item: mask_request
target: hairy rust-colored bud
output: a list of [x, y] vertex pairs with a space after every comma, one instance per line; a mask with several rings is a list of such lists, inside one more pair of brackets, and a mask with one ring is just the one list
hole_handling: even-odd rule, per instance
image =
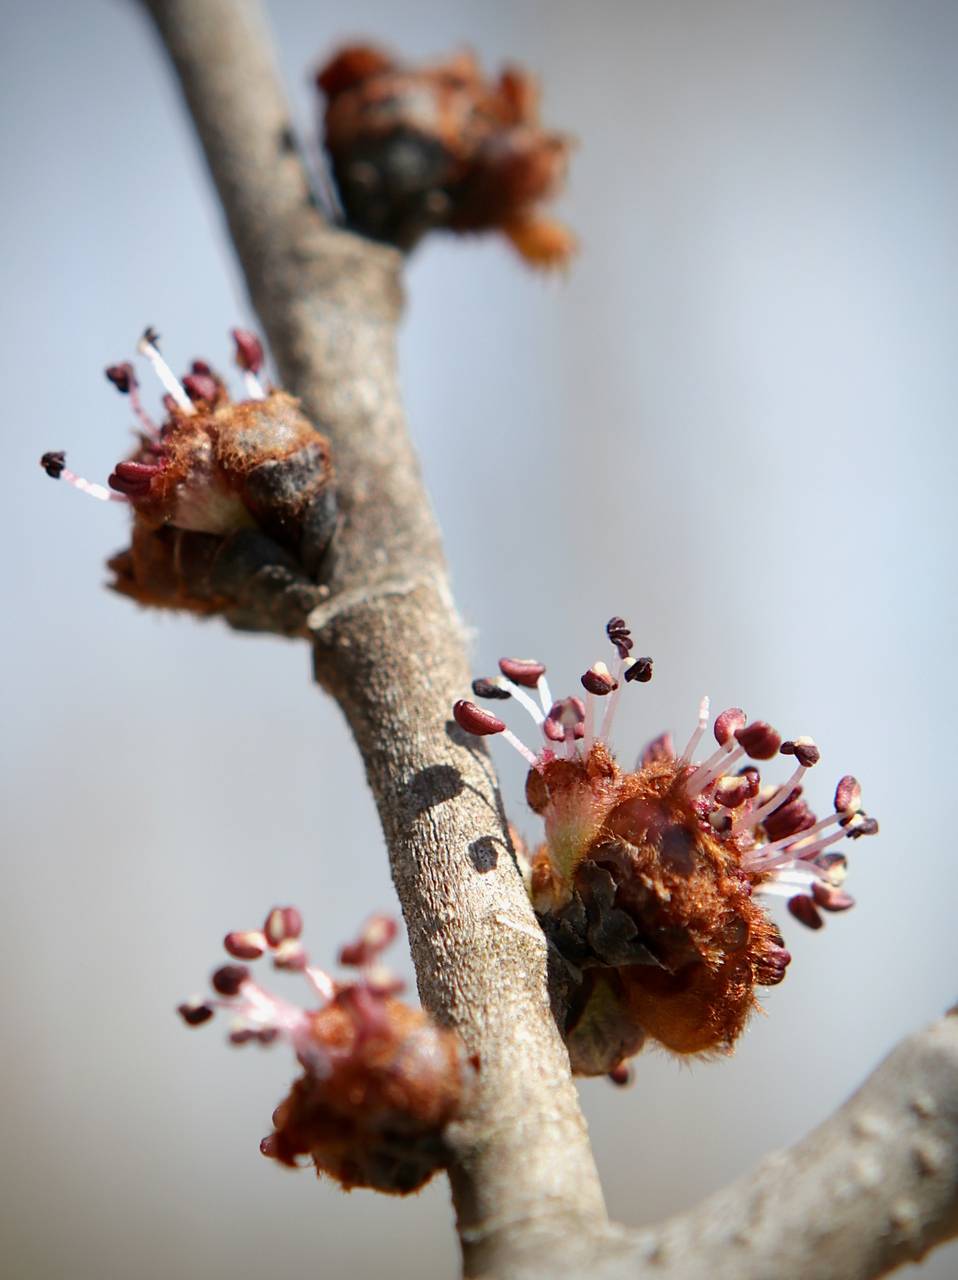
[[338, 519], [329, 443], [302, 414], [297, 401], [284, 392], [264, 386], [259, 377], [263, 361], [261, 344], [249, 331], [235, 330], [236, 358], [244, 380], [246, 399], [232, 401], [225, 383], [204, 360], [195, 360], [185, 378], [178, 380], [159, 351], [157, 335], [148, 328], [138, 346], [166, 390], [164, 420], [155, 423], [142, 404], [132, 363], [109, 366], [106, 378], [129, 399], [138, 423], [138, 443], [130, 456], [116, 464], [106, 487], [85, 481], [67, 468], [63, 452], [46, 453], [40, 461], [46, 473], [100, 499], [123, 503], [132, 508], [133, 524], [129, 547], [109, 560], [113, 589], [147, 606], [186, 610], [200, 615], [221, 614], [234, 626], [293, 634], [303, 631], [309, 610], [318, 602], [317, 581]]
[[530, 265], [546, 268], [565, 265], [576, 245], [568, 229], [539, 213], [539, 206], [556, 195], [565, 176], [571, 142], [566, 135], [544, 130], [539, 123], [538, 90], [532, 77], [518, 66], [505, 69], [495, 81], [484, 78], [473, 55], [465, 51], [431, 65], [409, 67], [380, 50], [365, 46], [343, 48], [317, 73], [316, 82], [325, 99], [324, 138], [347, 223], [361, 233], [408, 251], [434, 227], [462, 233], [499, 230]]
[[[358, 970], [352, 979], [339, 982], [312, 964], [300, 940], [301, 914], [292, 906], [272, 908], [261, 929], [232, 931], [224, 939], [228, 955], [252, 960], [269, 950], [275, 969], [296, 969], [307, 982], [318, 1007], [305, 1009], [284, 999], [256, 983], [247, 965], [227, 964], [214, 971], [211, 982], [216, 998], [196, 997], [177, 1008], [187, 1026], [202, 1025], [221, 1007], [231, 1016], [231, 1044], [270, 1044], [282, 1039], [289, 1041], [303, 1070], [273, 1114], [274, 1131], [259, 1144], [263, 1154], [291, 1167], [310, 1160], [319, 1175], [330, 1175], [347, 1190], [361, 1186], [399, 1195], [415, 1191], [450, 1161], [445, 1129], [458, 1115], [478, 1071], [477, 1060], [468, 1057], [455, 1032], [439, 1027], [423, 1012], [397, 999], [403, 985], [380, 963], [381, 952], [396, 938], [397, 926], [388, 916], [372, 916], [355, 941], [342, 947], [340, 960]], [[290, 963], [290, 947], [296, 950], [296, 963]]]
[[[842, 912], [854, 904], [840, 889], [845, 872], [845, 857], [827, 851], [835, 842], [877, 832], [877, 823], [861, 812], [860, 786], [852, 776], [843, 777], [835, 792], [835, 813], [819, 821], [803, 799], [801, 780], [820, 759], [818, 746], [806, 736], [786, 741], [765, 721], [750, 722], [740, 707], [723, 711], [713, 722], [717, 750], [698, 763], [695, 756], [709, 724], [709, 699], [703, 699], [695, 732], [680, 755], [666, 733], [649, 744], [632, 772], [620, 768], [609, 746], [617, 705], [637, 666], [636, 684], [652, 676], [651, 659], [632, 659], [633, 637], [623, 618], [614, 617], [605, 628], [617, 658], [612, 669], [597, 661], [581, 680], [587, 697], [553, 701], [541, 663], [503, 659], [492, 696], [508, 694], [528, 711], [544, 739], [538, 753], [516, 738], [497, 717], [482, 712], [482, 722], [456, 717], [467, 731], [504, 735], [530, 765], [525, 790], [530, 808], [544, 819], [545, 842], [530, 853], [519, 840], [513, 840], [534, 908], [550, 943], [573, 977], [564, 1033], [575, 1072], [623, 1078], [623, 1061], [651, 1039], [679, 1056], [730, 1051], [756, 1005], [756, 988], [781, 983], [790, 960], [780, 933], [761, 900], [764, 896], [784, 895], [793, 916], [812, 929], [822, 927], [821, 911]], [[778, 754], [794, 758], [795, 769], [783, 783], [763, 788], [756, 764]]]

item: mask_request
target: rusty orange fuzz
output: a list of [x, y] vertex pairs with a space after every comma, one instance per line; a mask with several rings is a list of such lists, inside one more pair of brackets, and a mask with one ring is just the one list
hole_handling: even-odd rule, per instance
[[114, 589], [144, 605], [184, 610], [203, 615], [222, 613], [236, 626], [290, 633], [300, 632], [316, 599], [316, 583], [337, 519], [329, 443], [302, 414], [296, 399], [261, 382], [263, 351], [256, 336], [235, 329], [236, 359], [244, 377], [246, 399], [232, 400], [223, 381], [204, 360], [193, 361], [190, 372], [179, 380], [161, 355], [156, 334], [147, 329], [138, 345], [165, 390], [163, 420], [157, 424], [143, 407], [132, 363], [113, 365], [106, 370], [108, 380], [129, 399], [138, 424], [138, 441], [130, 456], [116, 464], [106, 487], [86, 481], [67, 468], [64, 452], [47, 452], [40, 461], [46, 472], [97, 498], [127, 505], [134, 515], [130, 547], [109, 560]]
[[361, 233], [409, 251], [433, 227], [462, 233], [500, 230], [529, 264], [545, 268], [565, 265], [575, 248], [575, 239], [564, 226], [540, 214], [538, 206], [556, 195], [564, 180], [571, 142], [566, 135], [543, 130], [538, 119], [538, 92], [534, 81], [522, 68], [507, 67], [494, 82], [484, 78], [472, 53], [464, 52], [432, 65], [411, 68], [375, 47], [353, 46], [341, 50], [317, 74], [317, 85], [325, 96], [324, 137], [347, 223]]
[[198, 997], [178, 1008], [187, 1025], [205, 1024], [221, 1006], [232, 1014], [230, 1042], [267, 1044], [286, 1038], [304, 1070], [273, 1114], [274, 1131], [260, 1143], [263, 1154], [291, 1167], [304, 1159], [348, 1190], [359, 1186], [402, 1195], [416, 1190], [450, 1161], [445, 1129], [457, 1116], [476, 1075], [477, 1060], [468, 1058], [457, 1036], [396, 997], [403, 987], [380, 963], [380, 954], [396, 936], [396, 923], [384, 915], [372, 917], [357, 940], [340, 949], [340, 963], [359, 969], [354, 981], [336, 981], [311, 963], [300, 941], [302, 922], [296, 908], [273, 908], [262, 929], [229, 933], [223, 943], [234, 960], [251, 961], [271, 952], [275, 968], [302, 973], [320, 1006], [307, 1011], [256, 984], [246, 964], [229, 963], [216, 971], [210, 981], [217, 998]]
[[[803, 799], [802, 779], [821, 754], [808, 737], [786, 741], [768, 724], [731, 707], [713, 722], [717, 749], [702, 762], [694, 758], [709, 723], [708, 699], [702, 699], [697, 726], [683, 752], [676, 752], [668, 734], [651, 741], [632, 772], [621, 769], [608, 744], [622, 687], [651, 679], [652, 659], [632, 657], [632, 633], [620, 617], [606, 627], [617, 658], [613, 669], [598, 661], [580, 678], [585, 695], [553, 702], [543, 665], [531, 659], [501, 659], [499, 676], [473, 682], [477, 697], [521, 702], [543, 734], [544, 746], [534, 753], [492, 713], [464, 700], [454, 707], [455, 720], [470, 734], [505, 736], [530, 765], [525, 789], [529, 806], [544, 819], [546, 841], [530, 855], [517, 845], [534, 908], [551, 944], [566, 963], [575, 983], [565, 1029], [572, 1064], [577, 1073], [625, 1079], [623, 1064], [649, 1037], [677, 1055], [730, 1051], [756, 1005], [755, 988], [780, 983], [790, 959], [778, 927], [758, 900], [764, 895], [784, 895], [794, 917], [813, 929], [822, 926], [821, 911], [843, 911], [854, 904], [840, 889], [846, 866], [844, 855], [828, 851], [841, 840], [875, 833], [879, 826], [861, 810], [860, 786], [849, 774], [837, 783], [833, 814], [819, 821]], [[763, 787], [756, 763], [781, 755], [793, 758], [795, 769], [782, 784]]]

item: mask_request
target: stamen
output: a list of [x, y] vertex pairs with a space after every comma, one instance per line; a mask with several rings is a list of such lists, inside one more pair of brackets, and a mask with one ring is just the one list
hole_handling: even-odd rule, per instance
[[41, 456], [40, 465], [52, 479], [62, 479], [78, 490], [100, 501], [128, 502], [126, 497], [103, 486], [89, 481], [77, 475], [65, 465], [65, 453], [61, 451], [50, 451]]
[[129, 396], [132, 408], [146, 436], [154, 442], [160, 439], [160, 429], [144, 408], [139, 393], [139, 386], [132, 363], [125, 362], [120, 364], [109, 366], [105, 371], [106, 377], [121, 393]]
[[779, 808], [787, 801], [801, 781], [809, 766], [800, 764], [785, 783], [779, 787], [770, 799], [750, 812], [736, 819], [732, 828], [733, 835], [746, 830], [751, 830], [767, 816]]
[[178, 408], [186, 415], [193, 415], [197, 412], [185, 390], [161, 354], [157, 346], [158, 336], [153, 328], [146, 328], [136, 348], [149, 362], [159, 380]]
[[696, 750], [707, 728], [710, 711], [710, 699], [706, 694], [700, 701], [698, 712], [698, 722], [696, 728], [693, 732], [687, 745], [680, 758], [680, 763], [691, 761]]
[[545, 718], [545, 713], [521, 686], [503, 676], [499, 678], [502, 682], [502, 686], [527, 712], [531, 716], [537, 727], [541, 727]]
[[484, 736], [500, 734], [533, 767], [537, 762], [537, 756], [512, 733], [498, 717], [466, 700], [459, 700], [454, 704], [453, 714], [457, 724], [467, 732], [477, 736]]

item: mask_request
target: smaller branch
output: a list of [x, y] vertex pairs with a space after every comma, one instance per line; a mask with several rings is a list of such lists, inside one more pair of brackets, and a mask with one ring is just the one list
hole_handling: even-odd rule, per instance
[[954, 1013], [902, 1041], [846, 1103], [798, 1145], [767, 1158], [750, 1174], [713, 1195], [694, 1210], [639, 1234], [632, 1266], [618, 1274], [727, 1280], [787, 1280], [814, 1275], [817, 1280], [871, 1280], [925, 1255], [932, 1248], [958, 1235], [958, 1017]]

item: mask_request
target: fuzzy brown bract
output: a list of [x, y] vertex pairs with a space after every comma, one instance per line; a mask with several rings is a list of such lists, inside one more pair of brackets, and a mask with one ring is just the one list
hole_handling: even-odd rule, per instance
[[[659, 760], [629, 774], [620, 773], [605, 748], [597, 743], [584, 761], [556, 760], [530, 771], [526, 789], [533, 806], [544, 812], [550, 839], [532, 858], [532, 899], [545, 931], [562, 956], [585, 976], [568, 1016], [567, 1037], [574, 1068], [581, 1074], [606, 1074], [649, 1037], [676, 1054], [698, 1054], [729, 1050], [756, 1006], [755, 986], [780, 982], [786, 962], [778, 929], [752, 895], [754, 878], [743, 871], [734, 848], [711, 834], [682, 787], [689, 770], [673, 760]], [[572, 870], [567, 880], [555, 874], [565, 859]]]
[[[156, 468], [141, 492], [128, 493], [135, 512], [130, 547], [109, 560], [113, 588], [143, 604], [207, 614], [222, 613], [236, 626], [293, 633], [301, 630], [310, 608], [316, 603], [316, 580], [336, 524], [336, 503], [329, 443], [302, 414], [295, 399], [275, 390], [262, 400], [210, 403], [199, 401], [189, 416], [172, 407], [159, 443], [163, 465]], [[116, 469], [122, 475], [130, 463], [149, 467], [156, 463], [158, 443], [145, 439], [129, 461]]]
[[517, 67], [506, 68], [495, 81], [484, 78], [472, 53], [463, 52], [431, 65], [412, 68], [373, 47], [353, 46], [341, 50], [317, 74], [317, 85], [325, 96], [324, 139], [348, 225], [361, 233], [408, 251], [432, 228], [461, 232], [501, 231], [527, 262], [543, 268], [564, 265], [574, 251], [575, 239], [565, 227], [541, 214], [537, 206], [556, 195], [564, 179], [571, 142], [566, 135], [544, 130], [539, 123], [537, 86], [528, 73]]
[[311, 1015], [313, 1037], [328, 1057], [328, 1070], [322, 1074], [303, 1073], [273, 1115], [275, 1132], [263, 1142], [264, 1153], [292, 1166], [301, 1155], [313, 1160], [317, 1173], [331, 1176], [345, 1188], [366, 1187], [399, 1195], [417, 1190], [450, 1159], [444, 1130], [457, 1113], [473, 1071], [455, 1034], [437, 1027], [423, 1012], [394, 999], [382, 1001], [371, 1026], [365, 1009], [358, 1017], [353, 1005], [354, 993], [347, 989], [323, 1010]]

